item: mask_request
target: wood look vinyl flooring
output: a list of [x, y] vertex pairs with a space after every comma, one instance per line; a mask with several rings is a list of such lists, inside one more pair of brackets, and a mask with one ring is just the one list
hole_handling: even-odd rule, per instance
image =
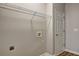
[[57, 56], [79, 56], [79, 55], [74, 54], [66, 51], [63, 52]]

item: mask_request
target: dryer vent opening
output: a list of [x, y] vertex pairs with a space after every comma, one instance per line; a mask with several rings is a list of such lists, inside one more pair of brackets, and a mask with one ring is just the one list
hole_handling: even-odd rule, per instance
[[11, 51], [13, 51], [15, 49], [14, 46], [10, 46], [9, 49]]

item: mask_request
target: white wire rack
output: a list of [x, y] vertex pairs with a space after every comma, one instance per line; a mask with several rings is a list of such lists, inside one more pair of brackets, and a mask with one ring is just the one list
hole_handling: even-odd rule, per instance
[[36, 16], [45, 17], [49, 16], [43, 13], [37, 12], [26, 8], [15, 5], [14, 5], [10, 3], [0, 3], [0, 8], [3, 8], [7, 9], [18, 12], [28, 14]]

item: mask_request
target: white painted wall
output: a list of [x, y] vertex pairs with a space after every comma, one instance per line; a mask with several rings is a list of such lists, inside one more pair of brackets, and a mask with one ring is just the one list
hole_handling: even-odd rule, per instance
[[50, 17], [48, 17], [47, 20], [47, 35], [46, 48], [47, 52], [51, 53], [52, 55], [53, 51], [53, 15], [52, 17], [53, 14], [53, 4], [51, 3], [47, 3], [49, 4], [43, 3], [44, 4], [40, 3], [34, 3], [20, 4], [16, 4], [15, 2], [15, 5], [23, 7], [28, 9], [42, 13], [49, 15], [47, 16], [52, 16]]
[[53, 52], [53, 5], [54, 4], [50, 3], [48, 4], [47, 5], [47, 11], [46, 11], [49, 16], [50, 16], [52, 17], [47, 17], [47, 44], [46, 42], [47, 48], [47, 52], [48, 52], [52, 54]]
[[66, 7], [65, 9], [67, 11], [65, 12], [66, 24], [66, 48], [74, 51], [79, 52], [79, 4], [77, 4], [71, 3], [73, 4], [66, 4], [65, 8]]
[[45, 13], [46, 15], [46, 3], [12, 3], [15, 5], [23, 7], [28, 9], [42, 13]]
[[[45, 32], [46, 31], [41, 32], [44, 33], [42, 34], [43, 38], [37, 38], [36, 36], [36, 32], [40, 30], [36, 30], [39, 29], [43, 28], [41, 29], [43, 30], [47, 30], [44, 28], [46, 24], [45, 23], [44, 21], [47, 19], [41, 17], [35, 16], [34, 16], [33, 21], [33, 25], [32, 25], [31, 24], [31, 20], [33, 16], [33, 15], [20, 13], [6, 9], [2, 8], [0, 8], [0, 55], [39, 55], [45, 52], [46, 50], [46, 44], [45, 40], [46, 40], [45, 34], [44, 36]], [[27, 8], [41, 13], [45, 13], [46, 9], [45, 11], [45, 6], [47, 5], [41, 4], [16, 4], [17, 6], [21, 6]], [[10, 46], [14, 46], [15, 48], [15, 50], [13, 51], [9, 51], [9, 48]], [[33, 28], [31, 27], [32, 26], [33, 26]]]

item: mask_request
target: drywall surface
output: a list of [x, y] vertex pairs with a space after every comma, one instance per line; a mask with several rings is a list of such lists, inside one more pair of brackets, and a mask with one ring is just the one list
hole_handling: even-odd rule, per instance
[[74, 51], [79, 52], [79, 4], [71, 3], [73, 4], [66, 4], [65, 8], [66, 6], [65, 10], [66, 9], [65, 15], [66, 21], [66, 48]]
[[53, 13], [53, 5], [54, 4], [51, 3], [47, 4], [47, 12], [46, 10], [47, 14], [48, 15], [51, 17], [47, 17], [47, 42], [46, 40], [47, 44], [46, 42], [47, 49], [47, 52], [51, 53], [52, 55], [53, 51], [53, 15], [52, 17]]
[[18, 4], [14, 3], [15, 5], [23, 7], [28, 9], [42, 13], [46, 14], [50, 17], [47, 17], [47, 38], [46, 45], [47, 49], [46, 47], [47, 52], [52, 53], [53, 53], [53, 15], [52, 17], [53, 11], [53, 4], [51, 3], [45, 4], [47, 3], [41, 4], [43, 3], [32, 3], [22, 4]]
[[46, 14], [46, 3], [12, 3], [15, 5], [23, 7], [37, 12], [44, 13]]
[[[45, 31], [47, 29], [45, 28], [46, 26], [46, 19], [44, 17], [34, 16], [30, 14], [26, 14], [22, 13], [12, 10], [5, 8], [0, 8], [0, 55], [19, 55], [28, 56], [39, 55], [45, 52], [46, 46], [45, 42], [46, 38], [45, 34], [46, 35]], [[37, 34], [38, 32], [42, 33], [42, 37], [38, 37]], [[13, 46], [14, 48], [14, 50], [10, 51], [10, 47]]]

